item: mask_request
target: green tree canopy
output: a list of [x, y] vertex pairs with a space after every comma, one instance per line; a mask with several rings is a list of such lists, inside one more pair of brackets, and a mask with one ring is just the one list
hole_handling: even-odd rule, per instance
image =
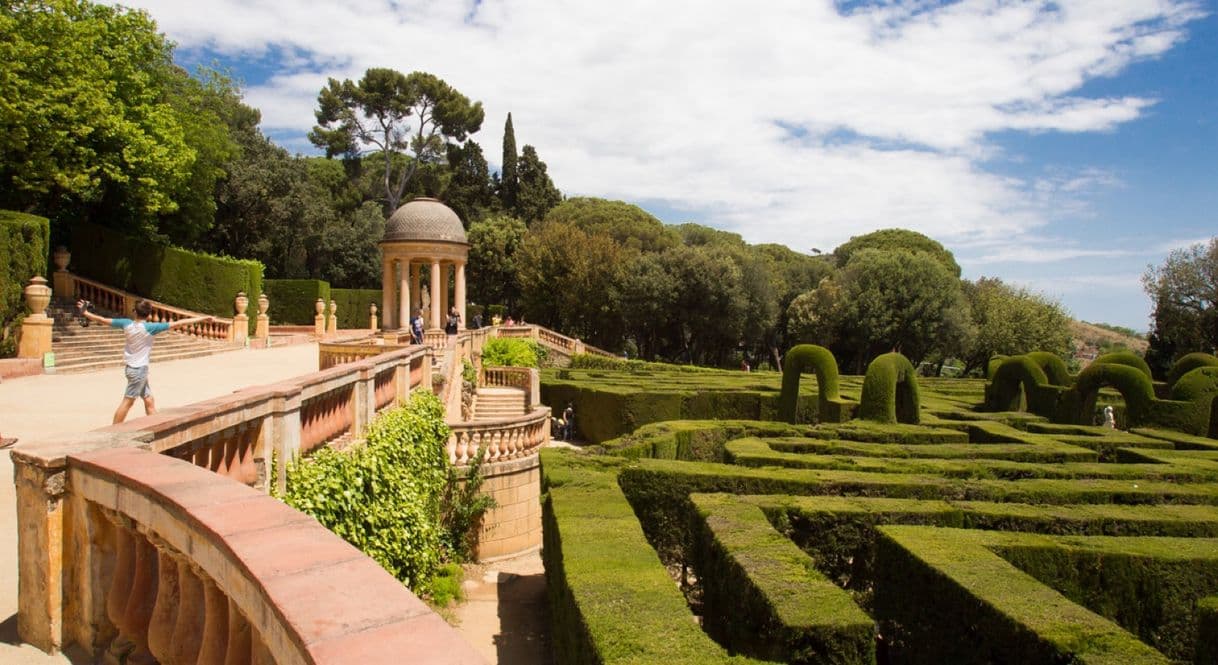
[[[484, 113], [480, 102], [471, 103], [468, 98], [434, 75], [417, 71], [407, 75], [388, 68], [369, 68], [359, 82], [330, 80], [318, 95], [317, 124], [309, 136], [314, 144], [326, 150], [327, 156], [343, 155], [349, 157], [361, 156], [370, 146], [385, 155], [381, 179], [383, 183], [387, 208], [391, 211], [398, 207], [407, 184], [422, 164], [442, 160], [446, 155], [446, 143], [460, 143], [481, 127]], [[405, 156], [404, 164], [400, 164], [395, 156]]]
[[518, 189], [516, 195], [516, 213], [528, 224], [533, 224], [543, 219], [549, 211], [562, 202], [562, 194], [554, 184], [547, 173], [546, 164], [540, 160], [533, 146], [525, 145], [518, 163]]
[[507, 306], [509, 312], [514, 310], [520, 293], [517, 276], [517, 254], [528, 230], [525, 223], [517, 218], [502, 214], [491, 216], [471, 224], [466, 236], [470, 244], [467, 281], [471, 301], [483, 305], [502, 304]]
[[476, 220], [480, 219], [497, 206], [497, 201], [491, 184], [489, 168], [480, 145], [472, 140], [467, 140], [464, 146], [450, 145], [448, 149], [448, 164], [451, 175], [441, 199], [458, 214], [467, 229]]
[[0, 207], [17, 208], [57, 218], [78, 216], [98, 207], [123, 213], [134, 231], [155, 234], [157, 216], [179, 210], [178, 197], [190, 183], [198, 151], [188, 140], [182, 116], [170, 101], [172, 83], [179, 82], [171, 57], [171, 47], [145, 12], [77, 0], [13, 0], [0, 6], [0, 61], [4, 62], [0, 91]]
[[563, 201], [546, 215], [545, 221], [572, 225], [590, 234], [604, 234], [623, 246], [636, 250], [659, 251], [676, 246], [680, 241], [678, 234], [670, 227], [665, 226], [661, 221], [637, 206], [623, 202], [587, 197], [577, 197]]
[[1071, 338], [1069, 325], [1070, 319], [1059, 303], [1048, 299], [1042, 295], [1009, 285], [996, 278], [982, 278], [974, 282], [964, 282], [964, 291], [971, 308], [976, 334], [962, 358], [966, 364], [965, 373], [982, 368], [993, 354], [1018, 355], [1035, 351], [1063, 354], [1069, 350]]
[[885, 229], [854, 237], [834, 250], [833, 255], [839, 267], [845, 267], [857, 252], [867, 248], [889, 251], [902, 251], [929, 254], [945, 266], [952, 275], [959, 278], [962, 270], [955, 260], [953, 254], [937, 241], [920, 233], [906, 229], [893, 228], [895, 229]]
[[1157, 375], [1163, 374], [1173, 361], [1190, 352], [1213, 352], [1218, 346], [1218, 236], [1208, 241], [1172, 251], [1161, 265], [1149, 267], [1143, 277], [1144, 288], [1154, 303], [1154, 318], [1147, 357]]
[[505, 124], [502, 145], [502, 155], [501, 176], [499, 180], [499, 193], [501, 202], [505, 210], [515, 211], [517, 206], [518, 179], [517, 162], [518, 157], [511, 113], [509, 112]]

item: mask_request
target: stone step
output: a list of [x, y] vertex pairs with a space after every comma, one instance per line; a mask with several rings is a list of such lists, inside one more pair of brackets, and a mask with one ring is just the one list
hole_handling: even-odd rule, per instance
[[[125, 364], [120, 353], [119, 355], [106, 359], [84, 358], [74, 359], [61, 363], [57, 357], [55, 372], [60, 373], [80, 373], [121, 367]], [[180, 351], [164, 354], [158, 354], [154, 351], [150, 358], [154, 364], [161, 362], [209, 356], [226, 350], [209, 350]], [[239, 346], [228, 350], [240, 350]]]

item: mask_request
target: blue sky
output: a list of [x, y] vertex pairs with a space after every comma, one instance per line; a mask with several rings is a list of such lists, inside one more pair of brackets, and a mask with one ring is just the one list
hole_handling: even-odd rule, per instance
[[289, 0], [217, 0], [207, 3], [139, 1], [178, 44], [181, 63], [220, 63], [245, 83], [247, 101], [263, 111], [264, 131], [291, 150], [312, 151], [305, 138], [319, 89], [327, 77], [356, 78], [370, 65], [434, 72], [487, 108], [485, 127], [474, 137], [491, 157], [499, 154], [503, 118], [512, 111], [518, 143], [534, 144], [564, 193], [619, 198], [640, 204], [667, 222], [694, 221], [738, 232], [751, 242], [782, 242], [798, 250], [831, 249], [853, 235], [895, 225], [936, 237], [956, 253], [968, 277], [997, 276], [1058, 297], [1077, 318], [1147, 329], [1150, 305], [1138, 281], [1147, 264], [1160, 262], [1170, 249], [1214, 236], [1218, 194], [1218, 6], [1187, 0], [1094, 0], [1019, 2], [993, 0], [844, 2], [788, 0], [766, 3], [550, 3], [534, 1], [320, 3], [305, 11]]

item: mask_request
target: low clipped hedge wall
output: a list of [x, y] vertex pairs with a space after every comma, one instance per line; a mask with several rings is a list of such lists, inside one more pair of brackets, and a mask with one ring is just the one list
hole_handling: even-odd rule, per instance
[[[327, 307], [331, 297], [331, 289], [329, 283], [323, 280], [307, 279], [268, 279], [264, 288], [270, 300], [269, 316], [273, 325], [312, 325], [316, 314], [315, 305], [318, 298], [323, 299]], [[340, 306], [340, 315], [344, 309]]]
[[378, 289], [358, 289], [330, 288], [330, 298], [334, 300], [338, 310], [338, 328], [343, 329], [367, 329], [370, 325], [370, 304], [376, 304], [378, 308], [378, 321], [383, 320], [384, 314], [379, 311], [382, 305], [382, 291]]
[[15, 349], [12, 339], [14, 325], [25, 313], [23, 289], [31, 277], [38, 275], [48, 278], [47, 269], [50, 227], [46, 218], [13, 211], [0, 210], [0, 258], [0, 291], [0, 357], [11, 355]]
[[[234, 259], [190, 251], [124, 235], [110, 229], [87, 223], [78, 223], [71, 228], [72, 272], [168, 305], [226, 318], [233, 316], [235, 295], [244, 290], [252, 304], [263, 291], [263, 265], [258, 261]], [[256, 325], [256, 316], [250, 316], [251, 333]]]

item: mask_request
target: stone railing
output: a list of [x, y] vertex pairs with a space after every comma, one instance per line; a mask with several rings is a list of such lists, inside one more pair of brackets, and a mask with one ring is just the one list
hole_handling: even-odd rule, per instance
[[428, 347], [437, 350], [441, 350], [447, 347], [455, 336], [450, 336], [442, 330], [428, 330], [424, 332], [423, 344]]
[[[311, 619], [297, 626], [291, 616], [312, 617], [273, 575], [320, 551], [336, 551], [326, 542], [341, 541], [306, 517], [273, 501], [282, 511], [265, 522], [276, 527], [265, 540], [247, 539], [245, 531], [265, 528], [250, 513], [226, 502], [266, 492], [271, 459], [287, 460], [346, 435], [358, 436], [377, 412], [421, 386], [430, 389], [430, 352], [418, 345], [275, 384], [251, 388], [85, 434], [20, 444], [13, 452], [18, 509], [19, 557], [19, 632], [24, 640], [49, 651], [74, 643], [98, 653], [115, 645], [125, 653], [149, 649], [163, 662], [258, 662], [298, 663], [345, 662], [342, 650], [309, 655], [309, 638], [292, 638], [293, 631], [332, 629], [337, 640], [344, 626], [369, 626], [364, 611], [384, 606], [378, 593], [396, 594], [400, 586], [392, 580], [343, 582], [347, 570], [375, 564], [348, 548], [348, 558], [329, 560], [334, 567], [310, 572], [310, 605], [326, 613], [327, 620]], [[356, 649], [365, 662], [397, 662], [401, 654], [377, 639]], [[251, 595], [259, 590], [283, 589], [292, 608], [258, 605]], [[193, 644], [200, 634], [204, 645], [226, 645], [206, 653], [235, 659], [205, 660]], [[240, 569], [223, 559], [209, 559], [212, 544], [239, 559]], [[172, 598], [200, 611], [181, 614]], [[158, 602], [158, 584], [174, 585], [166, 588], [165, 602]], [[167, 661], [157, 653], [164, 647], [177, 654]], [[224, 540], [235, 527], [238, 545]], [[283, 464], [273, 481], [282, 488]], [[309, 535], [295, 538], [304, 521]], [[387, 645], [406, 638], [392, 634]], [[407, 617], [399, 606], [391, 616]], [[259, 632], [245, 630], [243, 621], [253, 625]], [[203, 537], [192, 536], [194, 527], [202, 529]], [[450, 662], [483, 662], [475, 658]]]
[[544, 327], [537, 325], [530, 324], [526, 325], [502, 326], [498, 329], [498, 337], [521, 338], [527, 338], [535, 340], [549, 348], [567, 356], [584, 353], [608, 357], [618, 357], [609, 352], [587, 344], [578, 339], [566, 336]]
[[483, 464], [491, 464], [535, 455], [550, 438], [550, 411], [548, 407], [534, 407], [531, 412], [512, 419], [496, 421], [449, 422], [451, 433], [447, 448], [450, 463], [459, 466], [465, 465], [475, 457], [479, 448], [486, 448]]
[[[25, 640], [49, 652], [70, 646], [85, 650], [96, 662], [233, 663], [296, 665], [400, 662], [404, 653], [442, 654], [442, 663], [486, 663], [450, 626], [376, 563], [312, 519], [261, 493], [182, 461], [141, 449], [117, 448], [67, 456], [65, 468], [54, 481], [28, 465], [17, 466], [19, 515], [38, 512], [43, 520], [22, 520], [18, 631]], [[50, 544], [38, 562], [28, 556], [32, 544]], [[43, 505], [49, 492], [56, 507], [50, 511]]]
[[540, 401], [539, 371], [535, 368], [509, 367], [484, 367], [479, 371], [478, 387], [508, 387], [520, 389], [526, 393], [526, 406], [531, 409], [539, 405]]
[[[200, 317], [205, 315], [167, 305], [116, 289], [78, 275], [71, 275], [71, 281], [74, 286], [72, 300], [88, 300], [102, 308], [126, 317], [130, 317], [138, 300], [146, 300], [152, 307], [152, 313], [147, 320], [154, 322], [170, 322], [182, 319]], [[207, 339], [233, 341], [235, 333], [232, 319], [214, 318], [210, 321], [175, 329], [193, 336]]]

